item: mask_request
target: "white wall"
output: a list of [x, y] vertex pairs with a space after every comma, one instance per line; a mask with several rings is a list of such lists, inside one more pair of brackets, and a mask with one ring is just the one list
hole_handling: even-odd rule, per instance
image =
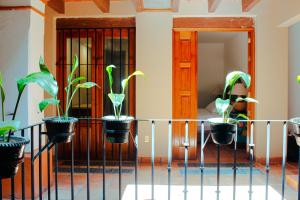
[[300, 84], [297, 83], [296, 80], [297, 75], [300, 75], [300, 58], [299, 54], [300, 50], [300, 22], [298, 22], [298, 23], [289, 28], [289, 85], [288, 89], [289, 95], [289, 110], [288, 108], [289, 114], [289, 118], [298, 117], [300, 116]]
[[236, 33], [235, 36], [231, 39], [226, 41], [224, 45], [225, 53], [224, 60], [225, 58], [225, 74], [227, 74], [232, 71], [239, 70], [243, 71], [247, 73], [248, 71], [248, 35], [246, 32]]
[[204, 108], [211, 102], [215, 99], [218, 94], [216, 94], [218, 88], [221, 92], [224, 84], [224, 43], [199, 43], [198, 48], [198, 108]]
[[[255, 17], [256, 47], [256, 96], [260, 103], [256, 108], [256, 119], [288, 119], [288, 33], [287, 28], [278, 27], [280, 24], [294, 16], [300, 14], [300, 0], [289, 0], [289, 4], [281, 0], [267, 0], [261, 1], [248, 13], [243, 13], [241, 9], [241, 1], [232, 0], [228, 1], [221, 1], [220, 5], [215, 13], [208, 13], [207, 8], [207, 0], [198, 0], [180, 1], [179, 13], [161, 13], [160, 12], [135, 14], [134, 7], [132, 1], [127, 0], [112, 2], [110, 14], [103, 14], [91, 3], [67, 3], [66, 12], [68, 17], [89, 16], [98, 17], [135, 15], [137, 22], [137, 67], [145, 71], [146, 75], [145, 80], [141, 79], [137, 80], [137, 116], [150, 118], [155, 117], [171, 117], [172, 99], [172, 87], [171, 83], [172, 65], [172, 33], [171, 29], [172, 25], [172, 17], [189, 16], [197, 17], [222, 16], [250, 16]], [[265, 146], [266, 142], [265, 135], [266, 129], [265, 124], [261, 125], [255, 125], [255, 149], [256, 157], [265, 157]], [[282, 137], [282, 124], [272, 125], [271, 148], [271, 157], [280, 157], [281, 153], [282, 139], [277, 139]], [[157, 132], [157, 138], [161, 138], [156, 145], [163, 148], [158, 150], [158, 154], [166, 156], [165, 148], [167, 143], [165, 131]], [[149, 151], [148, 144], [143, 142], [143, 138], [140, 138], [140, 154], [150, 156]], [[51, 45], [44, 48], [48, 51], [55, 49], [55, 40], [53, 40]], [[53, 26], [49, 30], [46, 25], [46, 31], [53, 32]], [[145, 135], [150, 133], [148, 131], [140, 130]], [[147, 50], [149, 47], [152, 51]]]

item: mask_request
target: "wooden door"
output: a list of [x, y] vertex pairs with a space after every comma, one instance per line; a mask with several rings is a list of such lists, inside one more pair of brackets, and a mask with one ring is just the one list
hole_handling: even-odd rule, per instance
[[[78, 101], [75, 97], [70, 110], [70, 116], [74, 116], [80, 118], [87, 118], [80, 120], [76, 127], [76, 133], [74, 139], [74, 156], [75, 160], [86, 160], [88, 151], [92, 160], [97, 160], [102, 159], [102, 124], [100, 119], [103, 115], [108, 114], [106, 109], [110, 104], [105, 89], [107, 86], [107, 75], [105, 69], [106, 65], [115, 64], [119, 69], [124, 68], [124, 76], [126, 76], [135, 70], [135, 28], [119, 28], [117, 29], [94, 29], [88, 30], [84, 29], [80, 30], [76, 29], [60, 30], [57, 31], [57, 78], [60, 89], [59, 94], [59, 98], [61, 102], [65, 102], [65, 92], [63, 89], [67, 84], [66, 80], [70, 70], [72, 60], [70, 55], [76, 54], [79, 58], [79, 67], [77, 75], [86, 76], [87, 80], [95, 82], [99, 85], [99, 89], [95, 87], [84, 93], [78, 92]], [[126, 113], [135, 117], [135, 81], [133, 80], [129, 85], [126, 102]], [[135, 150], [132, 140], [130, 142], [122, 145], [123, 158], [126, 160], [134, 160]], [[106, 156], [107, 160], [114, 160], [118, 159], [118, 154], [119, 148], [117, 144], [106, 143]], [[71, 151], [71, 144], [59, 145], [59, 159], [66, 160], [70, 159]], [[116, 47], [118, 44], [113, 45], [116, 40], [121, 41], [126, 41], [123, 47], [119, 47], [120, 52], [124, 51], [126, 55], [122, 57], [122, 53], [116, 54], [120, 63], [116, 63], [115, 53], [112, 46]], [[82, 68], [85, 68], [86, 73], [82, 74]], [[109, 45], [112, 50], [107, 50]], [[82, 55], [87, 56], [86, 60]], [[115, 80], [115, 85], [119, 82]], [[73, 48], [73, 52], [69, 49]], [[124, 77], [118, 76], [120, 79]]]
[[[172, 104], [173, 110], [173, 119], [197, 119], [197, 31], [173, 31], [173, 74], [172, 78], [173, 96]], [[183, 144], [185, 141], [185, 122], [177, 122], [173, 124], [173, 153], [174, 159], [184, 159], [184, 148]], [[197, 159], [197, 122], [189, 122], [189, 159]]]

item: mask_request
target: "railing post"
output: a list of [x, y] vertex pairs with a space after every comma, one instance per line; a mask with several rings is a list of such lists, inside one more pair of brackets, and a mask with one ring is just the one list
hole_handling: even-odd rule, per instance
[[201, 178], [200, 185], [201, 183], [200, 190], [200, 200], [203, 200], [203, 190], [204, 182], [203, 178], [204, 174], [204, 123], [205, 122], [201, 121], [201, 142], [200, 149], [201, 147], [200, 152], [201, 156], [200, 160], [200, 164]]
[[[42, 188], [42, 155], [40, 155], [39, 158], [39, 198], [42, 199], [42, 191], [43, 193]], [[39, 153], [41, 150], [42, 141], [42, 136], [41, 134], [42, 130], [41, 130], [42, 128], [40, 123], [39, 126], [39, 137], [38, 135], [39, 141], [38, 147], [39, 149]]]
[[254, 123], [252, 120], [250, 128], [250, 145], [249, 143], [250, 151], [250, 176], [249, 181], [250, 179], [249, 184], [249, 200], [252, 200], [252, 196], [253, 190], [252, 192], [253, 179], [252, 181], [253, 177], [253, 168], [254, 152]]
[[0, 199], [2, 200], [2, 178], [0, 178]]
[[220, 188], [219, 190], [220, 184], [220, 146], [218, 143], [217, 148], [217, 190], [216, 192], [217, 196], [217, 200], [219, 200]]
[[74, 200], [74, 142], [72, 138], [71, 143], [71, 200]]
[[135, 127], [136, 125], [135, 130], [136, 130], [135, 139], [136, 149], [135, 162], [135, 200], [139, 199], [138, 198], [138, 170], [137, 172], [138, 168], [138, 120], [136, 120]]
[[55, 147], [55, 199], [58, 200], [58, 145], [56, 142]]
[[172, 199], [171, 198], [171, 170], [172, 154], [172, 123], [173, 122], [169, 121], [168, 126], [168, 200]]
[[154, 200], [154, 170], [155, 154], [155, 121], [152, 121], [152, 129], [151, 146], [151, 153], [152, 151], [151, 156], [151, 196], [152, 200]]
[[87, 141], [87, 175], [86, 173], [87, 179], [86, 178], [87, 183], [87, 200], [91, 199], [90, 198], [90, 121], [88, 118], [87, 123], [88, 123], [87, 128], [87, 139], [86, 137]]
[[235, 127], [235, 131], [234, 144], [234, 157], [233, 172], [233, 200], [237, 199], [236, 198], [236, 176], [237, 164], [236, 166], [237, 158], [237, 146], [238, 132], [238, 128], [236, 123]]
[[266, 155], [266, 182], [265, 195], [265, 199], [268, 200], [268, 192], [269, 178], [269, 174], [270, 168], [269, 164], [270, 154], [270, 127], [271, 129], [270, 125], [270, 121], [268, 121], [267, 124], [267, 138]]
[[187, 176], [188, 160], [188, 153], [189, 141], [188, 139], [189, 135], [188, 131], [189, 133], [189, 123], [187, 120], [185, 123], [185, 141], [184, 145], [185, 149], [184, 154], [184, 200], [187, 200], [187, 191], [188, 193], [187, 186]]
[[[51, 177], [50, 176], [50, 149], [48, 146], [47, 151], [47, 178], [48, 176], [47, 180], [48, 184], [47, 183], [48, 187], [48, 200], [51, 200], [51, 193], [50, 188], [51, 190], [50, 181]], [[48, 138], [48, 142], [49, 144], [49, 140]]]
[[35, 184], [34, 186], [34, 129], [32, 126], [30, 130], [31, 132], [31, 199], [34, 200], [35, 197], [34, 196], [35, 191], [34, 188]]
[[298, 200], [300, 200], [300, 147], [299, 145], [298, 154]]
[[287, 123], [288, 122], [284, 121], [283, 130], [283, 136], [282, 140], [283, 138], [282, 153], [282, 200], [284, 200], [285, 192], [285, 173], [286, 157], [286, 149], [287, 133]]
[[[21, 167], [22, 179], [21, 177], [22, 189], [22, 200], [25, 200], [25, 167], [24, 162], [22, 162]], [[21, 136], [24, 137], [25, 135], [24, 129], [22, 129], [21, 132]], [[25, 153], [25, 151], [23, 154], [23, 158]], [[2, 196], [0, 196], [0, 199], [2, 199]]]
[[121, 143], [117, 146], [119, 146], [119, 200], [121, 200], [122, 196], [122, 147]]
[[102, 184], [103, 190], [103, 200], [105, 200], [105, 188], [106, 190], [105, 183], [105, 173], [106, 157], [106, 142], [105, 133], [104, 129], [105, 131], [106, 122], [104, 121], [102, 121], [102, 159], [103, 157], [102, 167], [103, 183], [102, 182], [103, 186]]

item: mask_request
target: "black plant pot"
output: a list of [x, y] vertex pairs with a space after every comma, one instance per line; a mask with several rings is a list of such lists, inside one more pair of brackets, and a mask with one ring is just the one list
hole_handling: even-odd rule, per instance
[[52, 118], [46, 118], [44, 119], [47, 131], [45, 133], [48, 137], [51, 142], [55, 144], [56, 143], [68, 143], [72, 141], [73, 136], [75, 133], [75, 126], [78, 121], [78, 119], [73, 117], [63, 118], [54, 117]]
[[131, 122], [135, 119], [134, 118], [129, 116], [121, 116], [120, 119], [115, 119], [115, 117], [113, 116], [105, 116], [101, 119], [105, 122], [104, 130], [106, 134], [106, 139], [108, 142], [115, 143], [128, 143], [128, 141], [130, 129]]
[[221, 121], [224, 119], [220, 118], [209, 119], [210, 125], [210, 130], [212, 138], [214, 143], [218, 145], [228, 145], [232, 143], [236, 132], [236, 124], [234, 123], [225, 123]]
[[296, 133], [294, 132], [293, 134], [295, 138], [297, 144], [300, 148], [300, 118], [292, 118], [294, 119], [290, 119], [290, 120], [292, 123], [294, 127], [294, 129], [296, 132]]
[[2, 137], [1, 139], [0, 137], [0, 179], [9, 178], [14, 177], [18, 171], [18, 165], [23, 162], [23, 158], [25, 146], [30, 142], [27, 138], [15, 136], [11, 136], [9, 142], [4, 142]]

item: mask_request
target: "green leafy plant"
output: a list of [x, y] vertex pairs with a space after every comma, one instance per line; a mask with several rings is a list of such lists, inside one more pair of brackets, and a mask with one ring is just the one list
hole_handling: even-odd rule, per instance
[[0, 75], [0, 87], [1, 105], [2, 111], [1, 115], [2, 120], [0, 123], [0, 137], [2, 137], [4, 141], [9, 141], [10, 132], [15, 131], [19, 128], [20, 124], [20, 121], [15, 120], [20, 100], [23, 93], [27, 85], [33, 83], [37, 84], [47, 92], [52, 95], [56, 95], [58, 91], [57, 88], [57, 83], [50, 72], [47, 70], [41, 65], [40, 66], [40, 70], [41, 71], [32, 73], [22, 78], [17, 81], [18, 94], [14, 110], [13, 115], [11, 120], [6, 120], [5, 115], [5, 100], [6, 94], [3, 85], [3, 80], [1, 72]]
[[[250, 75], [240, 71], [233, 71], [226, 76], [226, 79], [222, 98], [217, 98], [215, 102], [217, 112], [221, 115], [224, 123], [230, 123], [234, 121], [234, 120], [230, 118], [230, 114], [237, 103], [243, 101], [254, 103], [258, 103], [258, 101], [252, 98], [248, 97], [244, 98], [240, 97], [236, 98], [232, 106], [231, 103], [232, 99], [233, 101], [232, 95], [232, 91], [235, 85], [238, 81], [238, 80], [242, 80], [243, 83], [246, 88], [249, 88], [251, 83], [251, 79]], [[236, 118], [243, 117], [241, 118], [248, 119], [247, 115], [242, 114], [238, 114]]]
[[[65, 110], [63, 111], [60, 105], [60, 101], [57, 97], [57, 93], [49, 93], [51, 96], [51, 98], [45, 99], [39, 103], [39, 108], [41, 112], [45, 110], [49, 105], [55, 105], [57, 108], [58, 116], [60, 119], [62, 114], [63, 118], [64, 119], [68, 119], [69, 115], [69, 110], [71, 106], [72, 101], [76, 93], [80, 88], [83, 89], [88, 89], [98, 85], [96, 83], [92, 82], [84, 82], [82, 83], [80, 82], [86, 80], [85, 76], [75, 77], [75, 73], [79, 66], [78, 57], [75, 55], [73, 58], [73, 63], [71, 69], [71, 71], [67, 78], [67, 86], [65, 87], [66, 95]], [[41, 59], [40, 62], [40, 66], [46, 71], [50, 73], [49, 69], [47, 67], [44, 63], [43, 59]], [[55, 80], [54, 76], [52, 75], [51, 75], [53, 80]], [[58, 91], [58, 87], [57, 85], [57, 89]]]
[[298, 75], [297, 78], [297, 82], [300, 83], [300, 75]]
[[108, 96], [111, 101], [113, 105], [114, 113], [114, 115], [116, 119], [120, 119], [122, 108], [122, 104], [125, 98], [125, 90], [127, 86], [129, 81], [132, 77], [140, 75], [144, 76], [144, 74], [142, 71], [138, 71], [138, 70], [134, 72], [126, 78], [121, 82], [122, 90], [122, 92], [120, 93], [114, 93], [112, 89], [113, 83], [113, 79], [112, 72], [115, 67], [116, 69], [116, 66], [112, 65], [110, 65], [106, 67], [106, 69], [108, 76], [110, 91], [110, 92], [108, 95]]

